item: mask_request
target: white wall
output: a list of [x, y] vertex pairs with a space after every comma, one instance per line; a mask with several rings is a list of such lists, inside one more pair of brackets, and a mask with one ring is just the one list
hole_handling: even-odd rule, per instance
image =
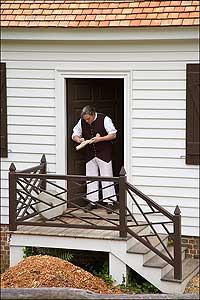
[[125, 110], [125, 120], [129, 129], [131, 142], [131, 149], [124, 149], [129, 154], [125, 165], [130, 166], [128, 177], [132, 184], [170, 211], [173, 212], [176, 205], [180, 205], [182, 213], [183, 234], [198, 235], [198, 167], [185, 165], [186, 91], [186, 63], [198, 62], [198, 41], [188, 40], [150, 41], [123, 41], [119, 42], [111, 41], [76, 41], [58, 41], [54, 42], [32, 41], [25, 42], [3, 41], [2, 61], [7, 62], [8, 108], [8, 129], [9, 153], [8, 158], [2, 160], [2, 223], [8, 223], [8, 188], [7, 174], [10, 163], [14, 162], [18, 170], [31, 166], [39, 162], [42, 154], [46, 154], [49, 172], [56, 172], [56, 153], [55, 82], [55, 70], [76, 71], [82, 70], [105, 71], [131, 71], [130, 102], [131, 114]]

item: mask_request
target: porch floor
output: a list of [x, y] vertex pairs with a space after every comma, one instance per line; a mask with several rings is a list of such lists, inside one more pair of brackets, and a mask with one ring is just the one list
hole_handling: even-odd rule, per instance
[[[128, 240], [131, 236], [126, 237], [128, 238], [123, 238], [119, 236], [119, 230], [106, 230], [79, 228], [73, 228], [63, 227], [55, 227], [57, 222], [59, 225], [63, 223], [59, 220], [54, 220], [54, 226], [48, 226], [44, 224], [49, 221], [41, 217], [35, 217], [30, 220], [34, 222], [37, 221], [38, 225], [30, 226], [32, 225], [26, 225], [24, 220], [24, 225], [18, 225], [16, 231], [14, 231], [15, 234], [38, 235], [52, 236], [73, 237], [97, 239], [118, 240]], [[84, 209], [67, 208], [62, 219], [66, 224], [71, 224], [75, 225], [82, 224], [88, 224], [87, 222], [100, 226], [112, 225], [112, 223], [119, 225], [119, 210], [115, 210], [112, 214], [108, 214], [105, 209], [100, 208], [93, 210], [90, 212], [84, 212]]]

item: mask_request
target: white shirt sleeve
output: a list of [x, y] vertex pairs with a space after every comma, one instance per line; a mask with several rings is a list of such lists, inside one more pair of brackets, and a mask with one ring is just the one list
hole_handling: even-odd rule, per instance
[[73, 137], [77, 135], [78, 136], [82, 137], [82, 132], [81, 119], [79, 119], [78, 123], [74, 126], [72, 136], [72, 140], [73, 138]]
[[113, 134], [117, 132], [117, 131], [111, 119], [107, 116], [104, 118], [104, 124], [105, 130], [106, 130], [108, 134]]
[[[105, 130], [106, 130], [108, 134], [112, 134], [117, 132], [117, 131], [111, 119], [107, 116], [105, 116], [104, 120], [104, 124]], [[75, 126], [74, 125], [72, 136], [72, 140], [73, 138], [73, 137], [77, 135], [78, 136], [82, 137], [82, 133], [81, 118]]]

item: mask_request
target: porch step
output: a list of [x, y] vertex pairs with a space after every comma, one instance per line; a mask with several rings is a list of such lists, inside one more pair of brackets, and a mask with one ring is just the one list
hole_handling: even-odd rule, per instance
[[[137, 226], [132, 227], [132, 231], [136, 234], [138, 235], [140, 232], [140, 236], [142, 233], [145, 234], [149, 233], [149, 231], [148, 226], [140, 224], [140, 226], [137, 225]], [[127, 241], [126, 249], [130, 249], [137, 243], [138, 243], [137, 239], [136, 239], [131, 235], [128, 234], [129, 237], [130, 235], [130, 237]]]
[[173, 269], [171, 270], [165, 275], [161, 278], [162, 281], [177, 282], [181, 283], [182, 282], [188, 278], [190, 276], [195, 276], [199, 271], [199, 261], [198, 259], [186, 258], [185, 258], [182, 263], [182, 280], [178, 280], [173, 278], [174, 277], [174, 273]]
[[[127, 250], [127, 253], [144, 254], [143, 255], [149, 252], [150, 251], [152, 251], [149, 248], [139, 242], [138, 242]], [[149, 240], [153, 247], [159, 246], [160, 242], [157, 237], [153, 236], [148, 238], [150, 239]], [[165, 241], [168, 237], [168, 235], [162, 234], [159, 235], [159, 236], [162, 241]]]
[[[162, 258], [157, 255], [154, 255], [154, 256], [144, 263], [143, 266], [147, 267], [160, 268], [162, 269], [163, 268], [167, 265], [168, 265], [168, 263], [162, 259]], [[173, 255], [173, 247], [167, 247], [167, 248], [169, 252], [169, 253]], [[187, 249], [186, 247], [182, 247], [181, 250], [182, 250], [182, 254], [183, 256], [186, 249]], [[165, 254], [166, 252], [163, 250], [161, 253]]]
[[[143, 229], [144, 231], [147, 227], [146, 223], [145, 225], [136, 226], [133, 228], [132, 229], [133, 232], [137, 234], [141, 233], [142, 231], [143, 233]], [[132, 238], [134, 238], [133, 236]]]

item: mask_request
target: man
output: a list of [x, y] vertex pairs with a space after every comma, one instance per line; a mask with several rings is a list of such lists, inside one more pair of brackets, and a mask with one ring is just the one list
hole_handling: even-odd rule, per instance
[[[117, 131], [111, 119], [107, 116], [103, 114], [96, 112], [94, 107], [87, 105], [82, 110], [81, 114], [81, 118], [73, 129], [72, 139], [79, 144], [86, 140], [92, 139], [91, 140], [90, 144], [86, 145], [85, 151], [86, 153], [86, 176], [98, 176], [102, 176], [113, 177], [112, 162], [112, 145], [111, 141], [115, 139]], [[107, 212], [112, 214], [113, 204], [117, 199], [116, 197], [114, 185], [112, 185], [112, 182], [107, 182], [103, 181], [102, 184], [103, 192], [103, 201], [107, 203]], [[87, 183], [87, 199], [90, 201], [86, 208], [89, 211], [97, 207], [96, 203], [99, 199], [98, 198], [98, 182]]]

